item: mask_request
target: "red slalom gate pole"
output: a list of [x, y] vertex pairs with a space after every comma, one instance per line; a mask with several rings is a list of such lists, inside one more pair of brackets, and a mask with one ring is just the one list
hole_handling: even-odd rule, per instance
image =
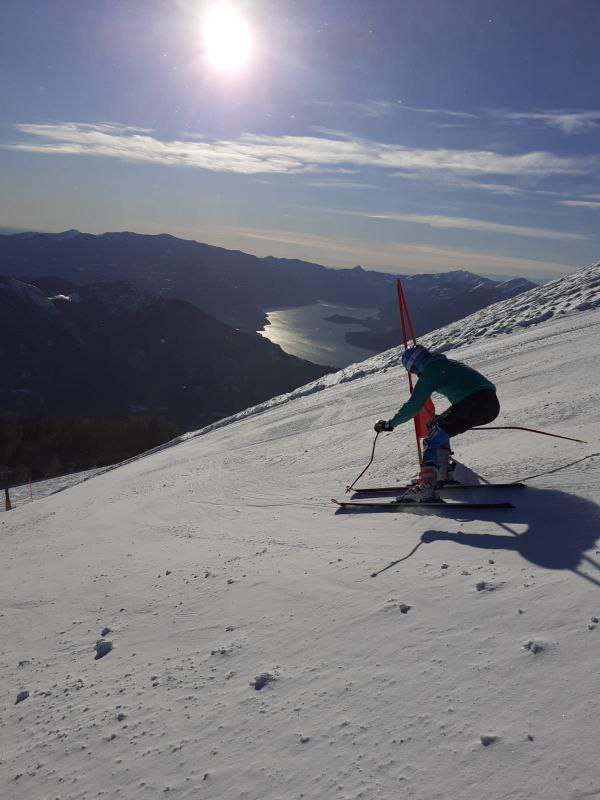
[[[415, 343], [414, 332], [408, 311], [400, 279], [397, 277], [397, 288], [399, 307], [404, 347], [406, 351], [408, 346], [407, 329], [407, 325], [405, 319], [405, 313], [411, 330], [413, 341]], [[420, 466], [422, 463], [422, 450], [418, 430], [418, 424], [415, 417], [414, 422], [415, 436], [419, 462]], [[410, 394], [413, 390], [413, 382], [411, 373], [407, 371]]]
[[417, 344], [411, 317], [408, 308], [406, 298], [400, 283], [400, 281], [398, 278], [398, 282], [400, 286], [400, 290], [401, 298], [409, 329], [410, 333], [413, 342], [413, 346]]

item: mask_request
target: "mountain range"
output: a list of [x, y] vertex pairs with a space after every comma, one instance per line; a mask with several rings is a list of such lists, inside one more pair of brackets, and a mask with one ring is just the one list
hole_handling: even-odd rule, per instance
[[12, 278], [0, 277], [0, 411], [51, 415], [122, 415], [145, 412], [164, 414], [184, 429], [213, 421], [326, 374], [331, 368], [311, 364], [288, 354], [260, 335], [241, 332], [216, 320], [185, 300], [153, 296], [134, 288], [127, 282], [103, 283], [77, 287], [62, 278], [37, 278], [37, 287]]
[[[327, 301], [354, 307], [378, 308], [379, 316], [362, 323], [368, 330], [346, 335], [352, 342], [377, 351], [400, 342], [394, 275], [361, 269], [331, 269], [312, 263], [286, 259], [263, 258], [165, 235], [149, 236], [125, 232], [93, 235], [71, 230], [60, 234], [22, 233], [0, 236], [0, 291], [0, 412], [50, 415], [162, 414], [183, 430], [205, 425], [324, 376], [332, 369], [294, 357], [255, 332], [266, 324], [268, 309]], [[498, 300], [514, 297], [535, 285], [523, 278], [501, 283], [460, 269], [451, 273], [405, 276], [403, 282], [418, 336]]]
[[[266, 312], [277, 308], [301, 306], [322, 301], [351, 307], [376, 308], [380, 315], [370, 323], [371, 330], [352, 338], [354, 343], [373, 349], [382, 349], [377, 337], [396, 337], [392, 344], [400, 343], [394, 275], [355, 267], [351, 269], [333, 269], [305, 261], [268, 257], [264, 258], [162, 234], [153, 236], [124, 232], [93, 235], [71, 230], [59, 234], [23, 233], [0, 236], [0, 273], [32, 282], [42, 276], [58, 276], [79, 285], [127, 280], [135, 287], [155, 296], [185, 299], [225, 324], [250, 332], [261, 330], [267, 322]], [[465, 316], [486, 305], [533, 288], [535, 284], [523, 278], [502, 283], [462, 270], [445, 273], [403, 276], [403, 284], [418, 335]]]

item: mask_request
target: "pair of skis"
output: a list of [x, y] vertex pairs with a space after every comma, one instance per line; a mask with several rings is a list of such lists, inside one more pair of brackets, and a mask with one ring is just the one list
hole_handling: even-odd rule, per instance
[[[511, 502], [477, 502], [451, 501], [441, 498], [429, 501], [419, 502], [398, 499], [388, 500], [379, 499], [371, 500], [365, 498], [392, 495], [396, 498], [412, 487], [408, 486], [390, 486], [388, 487], [369, 487], [354, 490], [354, 497], [358, 496], [362, 499], [345, 501], [332, 500], [338, 507], [348, 510], [390, 510], [397, 511], [414, 510], [422, 508], [435, 508], [439, 510], [480, 509], [510, 509], [515, 507]], [[469, 492], [473, 490], [510, 490], [526, 488], [526, 484], [519, 482], [511, 483], [493, 483], [468, 486], [463, 484], [453, 483], [440, 487], [439, 492], [444, 494], [456, 491]]]

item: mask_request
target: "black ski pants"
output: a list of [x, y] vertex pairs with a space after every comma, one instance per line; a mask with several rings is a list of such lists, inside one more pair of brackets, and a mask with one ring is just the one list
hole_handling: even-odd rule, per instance
[[451, 407], [435, 418], [435, 424], [452, 437], [478, 426], [488, 424], [497, 418], [500, 410], [499, 402], [495, 391], [491, 389], [484, 389], [474, 393]]

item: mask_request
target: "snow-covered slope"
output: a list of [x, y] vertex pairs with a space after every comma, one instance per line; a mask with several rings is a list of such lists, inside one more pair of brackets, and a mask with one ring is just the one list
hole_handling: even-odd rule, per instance
[[600, 263], [570, 274], [545, 285], [504, 301], [492, 305], [466, 318], [443, 328], [428, 335], [423, 341], [433, 348], [441, 351], [466, 345], [485, 336], [493, 336], [510, 333], [554, 318], [600, 307]]
[[[520, 424], [586, 439], [585, 445], [510, 431], [471, 432], [456, 440], [456, 457], [490, 480], [528, 479], [529, 489], [509, 496], [517, 508], [501, 512], [337, 514], [329, 500], [357, 475], [369, 457], [374, 419], [391, 415], [406, 396], [405, 378], [392, 351], [115, 469], [68, 490], [0, 515], [3, 576], [0, 593], [3, 646], [0, 658], [0, 792], [10, 800], [171, 797], [251, 800], [361, 798], [581, 800], [599, 793], [598, 712], [600, 637], [600, 435], [600, 389], [594, 365], [600, 363], [599, 310], [571, 312], [501, 337], [473, 337], [455, 354], [484, 371], [498, 386], [503, 409], [498, 424]], [[406, 426], [380, 439], [368, 482], [390, 482], [415, 471], [412, 429]], [[590, 299], [598, 267], [570, 300], [572, 310]], [[555, 302], [552, 285], [536, 291], [538, 312]], [[95, 659], [95, 644], [101, 638], [114, 646], [103, 658]], [[374, 579], [370, 573], [398, 559], [403, 560]], [[30, 695], [15, 705], [20, 691]]]
[[[97, 467], [93, 469], [72, 473], [64, 474], [58, 477], [22, 484], [11, 488], [9, 495], [12, 504], [19, 507], [26, 503], [33, 502], [50, 495], [64, 490], [91, 478], [100, 471]], [[4, 501], [1, 497], [2, 502], [0, 510], [4, 510]]]

